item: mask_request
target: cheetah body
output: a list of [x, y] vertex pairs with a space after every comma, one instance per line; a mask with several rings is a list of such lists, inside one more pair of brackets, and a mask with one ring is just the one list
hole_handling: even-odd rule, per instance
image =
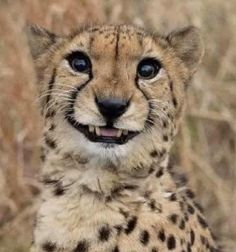
[[[68, 37], [59, 37], [40, 29], [30, 29], [29, 40], [36, 67], [38, 77], [41, 108], [45, 123], [43, 157], [43, 167], [41, 179], [43, 185], [42, 200], [37, 216], [31, 252], [90, 252], [140, 252], [175, 251], [190, 252], [217, 251], [216, 245], [200, 208], [194, 199], [194, 195], [186, 186], [181, 184], [168, 167], [169, 151], [179, 126], [184, 105], [184, 100], [186, 87], [202, 55], [201, 44], [199, 36], [194, 28], [189, 28], [165, 37], [155, 34], [151, 34], [132, 26], [122, 25], [118, 26], [99, 26], [86, 28]], [[134, 131], [142, 132], [123, 145], [92, 142], [79, 130], [75, 121], [90, 125], [104, 126], [104, 120], [98, 113], [94, 100], [95, 93], [97, 97], [121, 97], [132, 101], [124, 115], [116, 122], [115, 127]], [[162, 66], [159, 72], [159, 77], [153, 80], [139, 79], [134, 77], [138, 62], [144, 58], [159, 58]], [[68, 55], [76, 51], [85, 52], [90, 58], [93, 67], [90, 73], [75, 73], [68, 64]]]

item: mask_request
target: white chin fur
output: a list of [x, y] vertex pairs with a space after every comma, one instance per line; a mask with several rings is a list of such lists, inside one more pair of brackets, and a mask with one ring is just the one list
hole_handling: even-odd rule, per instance
[[109, 145], [102, 143], [95, 143], [91, 142], [88, 140], [91, 143], [86, 147], [88, 147], [88, 151], [92, 154], [98, 155], [102, 158], [116, 159], [120, 157], [123, 157], [127, 155], [129, 151], [129, 144], [127, 143], [123, 145], [113, 144], [109, 144]]

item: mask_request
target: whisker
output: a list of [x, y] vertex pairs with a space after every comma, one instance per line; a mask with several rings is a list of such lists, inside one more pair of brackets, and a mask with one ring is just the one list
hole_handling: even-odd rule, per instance
[[40, 101], [41, 99], [45, 97], [59, 95], [63, 95], [69, 97], [71, 97], [67, 94], [63, 93], [61, 93], [57, 91], [58, 92], [53, 92], [53, 94], [49, 93], [46, 93], [39, 96], [36, 100], [36, 101]]

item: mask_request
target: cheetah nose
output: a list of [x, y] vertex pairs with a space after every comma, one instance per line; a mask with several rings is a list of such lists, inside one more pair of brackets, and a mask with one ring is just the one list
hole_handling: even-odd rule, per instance
[[106, 99], [100, 99], [96, 98], [96, 103], [100, 112], [108, 121], [116, 119], [119, 117], [123, 114], [124, 114], [127, 109], [129, 105], [129, 101], [121, 99], [116, 98]]

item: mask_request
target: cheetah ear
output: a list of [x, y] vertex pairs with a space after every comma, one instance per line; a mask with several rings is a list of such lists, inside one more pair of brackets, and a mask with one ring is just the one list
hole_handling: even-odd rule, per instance
[[36, 59], [54, 44], [57, 42], [58, 38], [56, 35], [50, 32], [43, 28], [41, 28], [37, 26], [29, 26], [26, 28], [26, 32], [28, 40], [31, 53], [33, 59]]
[[168, 35], [167, 40], [169, 43], [174, 49], [178, 57], [184, 62], [186, 66], [189, 70], [191, 75], [195, 72], [204, 55], [204, 46], [202, 37], [201, 37], [199, 29], [195, 27], [191, 26], [190, 26], [181, 30], [172, 32]]

